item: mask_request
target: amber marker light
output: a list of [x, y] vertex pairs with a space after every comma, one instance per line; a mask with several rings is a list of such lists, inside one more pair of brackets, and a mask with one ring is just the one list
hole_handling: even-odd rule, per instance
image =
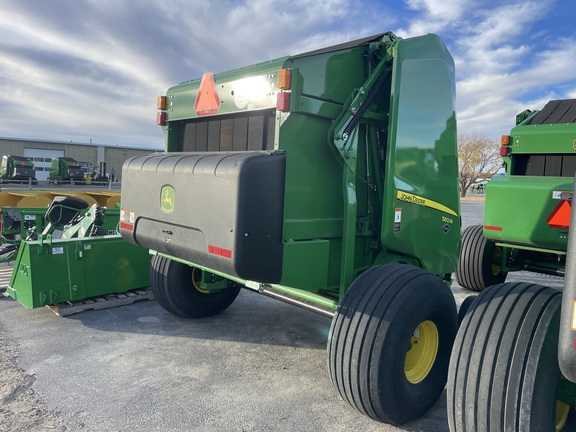
[[502, 135], [501, 138], [501, 144], [502, 146], [506, 146], [510, 145], [510, 136], [506, 135]]
[[278, 73], [278, 80], [277, 85], [279, 89], [284, 90], [289, 90], [291, 85], [291, 70], [289, 69], [281, 69]]
[[157, 109], [162, 110], [166, 110], [167, 102], [167, 97], [165, 96], [158, 96], [157, 99]]

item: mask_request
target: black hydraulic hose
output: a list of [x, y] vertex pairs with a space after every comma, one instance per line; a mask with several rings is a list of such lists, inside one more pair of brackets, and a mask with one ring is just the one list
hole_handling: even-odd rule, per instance
[[[558, 357], [560, 369], [563, 375], [571, 382], [576, 383], [576, 229], [569, 229], [567, 253], [561, 314], [558, 347]], [[570, 224], [572, 228], [576, 228], [576, 203], [572, 204], [570, 219]], [[575, 179], [575, 190], [576, 192], [576, 177]]]

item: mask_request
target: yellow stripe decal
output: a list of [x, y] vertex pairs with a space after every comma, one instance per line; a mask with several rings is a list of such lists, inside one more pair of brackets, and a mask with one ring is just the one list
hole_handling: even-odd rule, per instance
[[418, 205], [435, 209], [449, 214], [457, 217], [458, 215], [455, 211], [439, 203], [429, 199], [416, 195], [405, 192], [398, 190], [397, 193], [397, 198], [398, 200]]

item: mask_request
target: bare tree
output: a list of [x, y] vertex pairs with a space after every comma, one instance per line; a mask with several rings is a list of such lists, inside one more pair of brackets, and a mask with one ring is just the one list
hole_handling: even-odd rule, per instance
[[477, 132], [469, 133], [458, 133], [459, 176], [460, 190], [461, 197], [465, 197], [470, 187], [482, 180], [491, 178], [497, 173], [501, 166], [502, 161], [499, 152], [500, 143], [489, 139]]

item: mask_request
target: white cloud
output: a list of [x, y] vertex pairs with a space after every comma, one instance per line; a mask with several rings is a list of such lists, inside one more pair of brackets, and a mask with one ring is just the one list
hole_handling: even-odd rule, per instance
[[465, 13], [473, 7], [475, 0], [405, 0], [407, 7], [417, 13], [417, 16], [412, 19], [408, 28], [397, 30], [398, 35], [402, 37], [410, 37], [417, 36], [429, 33], [441, 33], [460, 27], [462, 18]]
[[413, 10], [427, 13], [430, 17], [445, 20], [451, 20], [458, 19], [463, 13], [469, 7], [471, 3], [470, 1], [456, 0], [406, 0], [407, 7]]
[[488, 2], [480, 0], [400, 0], [385, 2], [374, 0], [296, 0], [284, 3], [271, 0], [217, 0], [209, 2], [133, 0], [26, 0], [3, 0], [3, 10], [0, 16], [0, 77], [0, 111], [4, 114], [0, 135], [16, 130], [32, 133], [32, 128], [23, 127], [20, 119], [28, 118], [43, 131], [79, 136], [99, 134], [105, 139], [158, 144], [162, 142], [161, 131], [154, 125], [155, 97], [176, 83], [199, 77], [207, 70], [216, 73], [291, 54], [296, 54], [389, 30], [405, 37], [433, 32], [441, 35], [454, 55], [457, 69], [460, 130], [475, 129], [498, 135], [513, 124], [515, 114], [526, 108], [536, 108], [547, 97], [576, 97], [574, 77], [576, 34], [570, 39], [559, 39], [552, 29], [540, 30], [535, 24], [560, 7], [557, 0]]

